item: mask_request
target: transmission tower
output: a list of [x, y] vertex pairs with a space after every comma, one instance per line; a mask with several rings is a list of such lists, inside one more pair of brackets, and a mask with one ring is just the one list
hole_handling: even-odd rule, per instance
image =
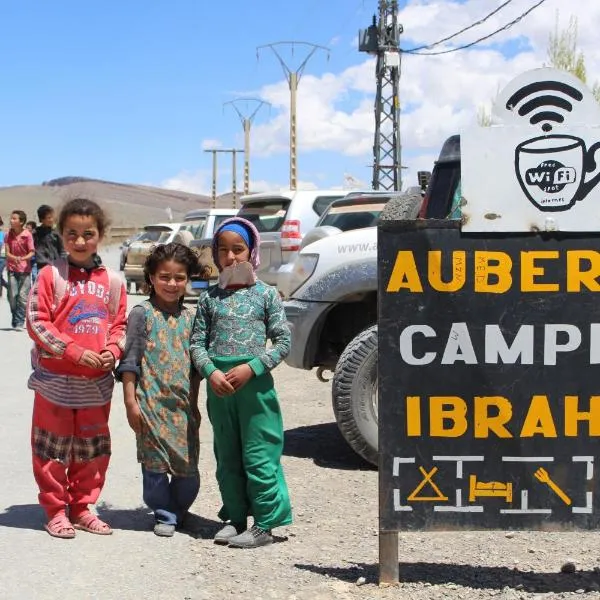
[[[329, 49], [323, 46], [301, 41], [281, 41], [257, 47], [257, 59], [261, 49], [267, 48], [271, 49], [277, 58], [283, 70], [289, 85], [290, 93], [290, 189], [297, 190], [297, 92], [299, 81], [308, 62], [313, 55], [319, 50], [326, 51], [329, 59]], [[277, 46], [287, 45], [292, 47], [292, 55], [296, 46], [309, 46], [310, 50], [308, 55], [296, 70], [290, 69], [277, 50]]]
[[[250, 133], [253, 120], [257, 113], [263, 105], [271, 106], [269, 102], [254, 98], [240, 98], [224, 103], [224, 106], [231, 105], [238, 115], [242, 124], [244, 132], [244, 194], [249, 194], [250, 190]], [[255, 109], [247, 114], [243, 112], [238, 108], [238, 104], [243, 102], [246, 106], [244, 107], [248, 110], [248, 104], [252, 103], [256, 104]]]
[[373, 24], [366, 29], [359, 32], [359, 51], [377, 56], [376, 69], [377, 90], [374, 109], [375, 115], [375, 128], [373, 150], [373, 166], [372, 185], [373, 189], [400, 190], [402, 186], [401, 175], [401, 158], [399, 86], [401, 57], [399, 39], [403, 29], [398, 23], [398, 0], [379, 0], [379, 15], [373, 17]]
[[237, 168], [237, 153], [242, 152], [244, 150], [234, 148], [230, 149], [213, 148], [203, 150], [207, 153], [212, 153], [212, 174], [211, 197], [211, 207], [216, 209], [217, 191], [217, 177], [218, 173], [217, 164], [217, 155], [220, 153], [230, 153], [232, 156], [232, 204], [233, 208], [237, 208], [237, 178], [236, 174]]

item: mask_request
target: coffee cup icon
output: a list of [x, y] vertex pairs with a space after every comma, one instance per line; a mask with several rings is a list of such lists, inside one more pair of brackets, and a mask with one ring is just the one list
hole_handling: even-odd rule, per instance
[[[593, 175], [597, 168], [595, 155], [600, 146], [600, 142], [595, 143], [587, 150], [583, 139], [569, 135], [549, 135], [534, 138], [519, 144], [515, 151], [515, 168], [517, 177], [523, 191], [527, 197], [539, 210], [547, 212], [564, 211], [570, 209], [576, 202], [585, 198], [600, 180], [600, 171]], [[584, 175], [593, 174], [587, 181]]]

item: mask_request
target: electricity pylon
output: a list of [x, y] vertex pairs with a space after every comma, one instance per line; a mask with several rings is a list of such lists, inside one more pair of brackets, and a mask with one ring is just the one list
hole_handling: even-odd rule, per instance
[[[287, 80], [290, 91], [290, 189], [297, 190], [297, 92], [299, 81], [308, 62], [313, 55], [319, 50], [323, 50], [327, 52], [328, 58], [330, 50], [326, 47], [306, 42], [298, 41], [281, 41], [260, 46], [257, 47], [257, 59], [261, 49], [267, 48], [271, 49], [277, 58], [283, 70]], [[311, 49], [308, 55], [296, 70], [292, 70], [286, 63], [277, 50], [277, 46], [292, 45], [292, 55], [295, 46], [309, 46]]]
[[[238, 115], [242, 124], [244, 132], [244, 194], [250, 194], [250, 133], [253, 120], [257, 113], [263, 105], [272, 106], [268, 102], [255, 98], [240, 98], [224, 103], [222, 106], [231, 105]], [[246, 109], [249, 102], [257, 104], [253, 111], [245, 113], [238, 108], [238, 104], [243, 102], [246, 103]]]
[[203, 151], [212, 153], [212, 175], [211, 198], [211, 207], [216, 209], [217, 187], [217, 153], [232, 153], [232, 204], [233, 208], [237, 208], [237, 180], [236, 176], [237, 168], [237, 153], [244, 151], [239, 149], [221, 149], [214, 148], [210, 149], [206, 149]]
[[374, 109], [375, 115], [375, 128], [373, 150], [373, 166], [372, 185], [373, 189], [400, 190], [402, 186], [401, 171], [400, 109], [399, 94], [399, 86], [401, 59], [399, 39], [403, 29], [398, 23], [398, 0], [379, 0], [379, 17], [374, 16], [372, 25], [359, 32], [359, 51], [377, 56], [376, 71], [377, 89]]

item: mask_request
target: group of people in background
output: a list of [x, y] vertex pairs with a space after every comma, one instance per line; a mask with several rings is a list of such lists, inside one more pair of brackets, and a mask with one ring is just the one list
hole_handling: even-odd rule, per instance
[[[10, 214], [9, 229], [5, 233], [3, 220], [0, 216], [0, 297], [6, 289], [11, 312], [11, 327], [16, 330], [23, 330], [25, 322], [25, 307], [30, 290], [39, 270], [65, 254], [61, 237], [55, 230], [55, 211], [50, 205], [41, 205], [37, 211], [39, 225], [34, 221], [28, 221], [26, 213], [21, 210], [15, 210]], [[7, 273], [6, 280], [4, 276], [5, 268]]]
[[[74, 539], [77, 529], [99, 535], [110, 535], [113, 529], [89, 508], [97, 501], [103, 487], [111, 453], [109, 418], [115, 377], [122, 382], [126, 416], [136, 438], [138, 461], [141, 465], [143, 499], [154, 514], [154, 534], [170, 538], [178, 528], [185, 527], [188, 512], [199, 493], [199, 383], [206, 379], [207, 413], [213, 427], [216, 476], [223, 504], [219, 514], [223, 522], [213, 541], [238, 548], [254, 548], [273, 543], [272, 529], [292, 523], [291, 503], [281, 464], [284, 437], [281, 412], [271, 372], [289, 352], [290, 333], [278, 291], [257, 279], [259, 234], [252, 224], [237, 216], [224, 222], [214, 235], [212, 251], [220, 274], [218, 284], [212, 285], [200, 298], [195, 311], [183, 304], [189, 278], [201, 269], [197, 257], [189, 247], [175, 243], [155, 246], [143, 268], [150, 296], [127, 314], [126, 290], [119, 274], [103, 265], [97, 250], [109, 223], [100, 205], [84, 197], [69, 201], [60, 211], [55, 233], [53, 212], [39, 213], [44, 235], [35, 237], [25, 229], [26, 217], [19, 211], [13, 212], [6, 246], [12, 299], [19, 298], [12, 325], [20, 328], [24, 316], [22, 300], [26, 302], [26, 328], [35, 345], [32, 355], [33, 372], [27, 385], [35, 392], [31, 436], [34, 475], [39, 489], [38, 499], [46, 514], [45, 528], [52, 537]], [[34, 252], [40, 271], [27, 298]], [[60, 246], [54, 244], [56, 234], [63, 239]]]

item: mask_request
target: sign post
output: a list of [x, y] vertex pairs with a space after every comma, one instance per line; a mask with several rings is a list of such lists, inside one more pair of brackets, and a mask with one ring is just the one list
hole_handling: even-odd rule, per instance
[[[594, 156], [600, 146], [598, 130], [580, 119], [593, 113], [585, 88], [560, 72], [544, 69], [525, 74], [507, 86], [498, 101], [508, 114], [504, 125], [462, 134], [463, 221], [382, 221], [379, 226], [379, 486], [380, 584], [398, 582], [398, 532], [420, 530], [598, 529], [600, 522], [597, 468], [600, 431], [600, 380], [595, 373], [600, 363], [600, 244], [599, 176]], [[540, 108], [548, 103], [548, 92], [586, 107], [572, 127], [567, 124], [565, 104], [558, 101], [554, 117]]]

